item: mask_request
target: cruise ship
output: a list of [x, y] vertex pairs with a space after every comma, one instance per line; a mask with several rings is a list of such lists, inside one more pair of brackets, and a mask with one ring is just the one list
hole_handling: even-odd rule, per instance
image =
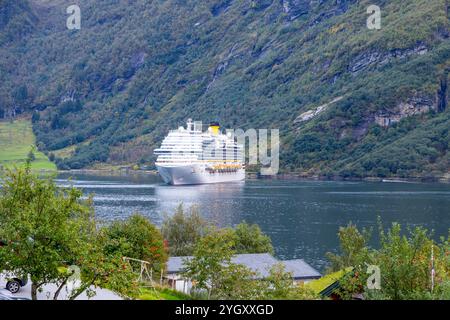
[[163, 141], [161, 147], [153, 151], [157, 157], [156, 166], [159, 173], [165, 183], [173, 185], [184, 185], [218, 183], [240, 181], [245, 179], [245, 170], [243, 162], [243, 147], [237, 143], [232, 135], [226, 135], [221, 133], [219, 124], [215, 122], [210, 124], [207, 130], [203, 133], [202, 123], [198, 121], [193, 122], [190, 118], [185, 129], [182, 125], [176, 130], [171, 130], [168, 135]]

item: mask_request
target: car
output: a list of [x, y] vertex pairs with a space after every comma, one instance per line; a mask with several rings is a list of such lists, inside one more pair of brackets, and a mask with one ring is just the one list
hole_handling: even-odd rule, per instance
[[27, 277], [18, 278], [16, 277], [17, 278], [12, 278], [7, 281], [6, 288], [8, 291], [14, 294], [18, 292], [22, 288], [20, 287], [24, 287], [27, 283], [28, 282]]
[[30, 300], [30, 299], [22, 297], [18, 297], [12, 296], [10, 292], [4, 289], [0, 289], [0, 301], [3, 300]]
[[[22, 287], [26, 285], [28, 281], [28, 276], [20, 277], [16, 275], [8, 279], [7, 280], [6, 289], [12, 293], [14, 294], [18, 292], [21, 288]], [[4, 247], [6, 248], [8, 244], [8, 242], [2, 239], [0, 239], [0, 248]]]

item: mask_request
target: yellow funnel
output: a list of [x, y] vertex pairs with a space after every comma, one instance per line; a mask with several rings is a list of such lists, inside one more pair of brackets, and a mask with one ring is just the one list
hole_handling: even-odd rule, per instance
[[219, 134], [220, 127], [219, 123], [215, 122], [211, 123], [209, 127], [211, 130], [212, 134], [217, 135]]

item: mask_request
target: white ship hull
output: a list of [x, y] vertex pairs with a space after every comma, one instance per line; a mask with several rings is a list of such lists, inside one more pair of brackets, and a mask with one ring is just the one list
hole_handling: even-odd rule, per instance
[[206, 184], [230, 182], [241, 181], [245, 179], [245, 169], [240, 169], [233, 172], [219, 172], [211, 173], [205, 170], [205, 168], [197, 165], [175, 166], [157, 166], [158, 171], [165, 183], [172, 185], [185, 185]]

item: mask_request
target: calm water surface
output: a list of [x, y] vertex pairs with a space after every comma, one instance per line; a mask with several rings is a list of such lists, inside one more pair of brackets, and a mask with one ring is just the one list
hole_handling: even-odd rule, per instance
[[56, 182], [61, 185], [73, 185], [82, 189], [85, 194], [93, 194], [97, 218], [108, 221], [126, 218], [135, 212], [141, 212], [157, 225], [161, 223], [165, 213], [172, 214], [178, 204], [182, 203], [186, 206], [198, 205], [203, 217], [219, 226], [232, 226], [244, 221], [259, 224], [263, 231], [271, 237], [276, 250], [276, 256], [282, 259], [302, 258], [322, 271], [326, 264], [325, 253], [336, 250], [338, 246], [337, 233], [339, 227], [351, 221], [361, 227], [375, 227], [379, 215], [386, 226], [395, 221], [411, 226], [421, 225], [434, 230], [436, 238], [447, 235], [450, 227], [450, 184], [343, 182], [260, 180], [248, 180], [242, 183], [190, 186], [165, 186], [157, 176], [123, 176], [119, 177], [70, 174], [61, 174]]

